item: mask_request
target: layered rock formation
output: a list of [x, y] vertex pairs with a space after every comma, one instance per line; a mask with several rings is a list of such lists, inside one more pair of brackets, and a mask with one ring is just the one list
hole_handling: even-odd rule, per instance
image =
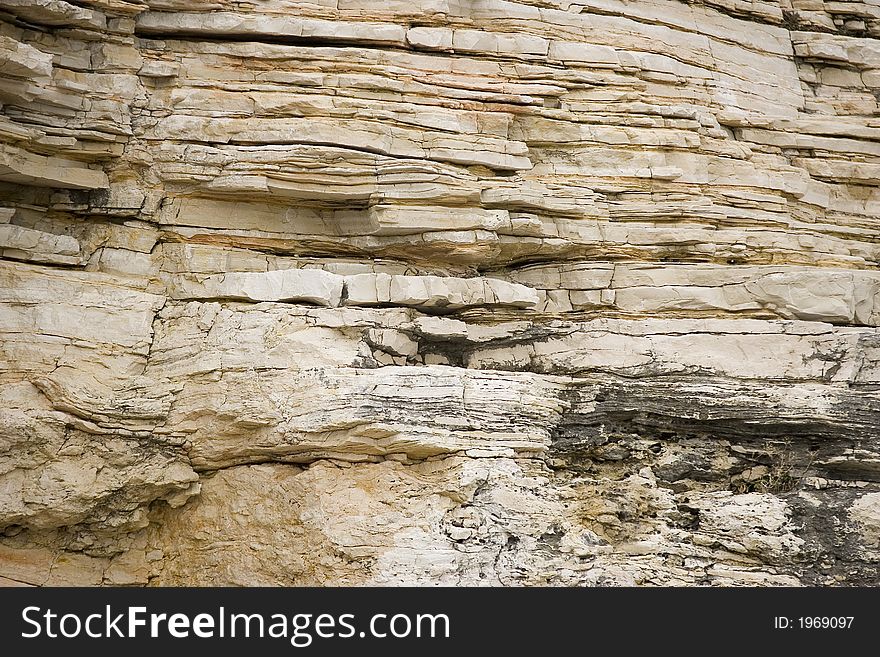
[[813, 0], [517, 0], [264, 0], [0, 0], [0, 582], [7, 584], [224, 584], [675, 585], [876, 584], [880, 570], [880, 11], [874, 3]]

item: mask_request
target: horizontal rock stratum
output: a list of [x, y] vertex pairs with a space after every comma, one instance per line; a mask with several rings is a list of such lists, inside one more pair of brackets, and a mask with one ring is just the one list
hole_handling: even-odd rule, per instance
[[860, 585], [880, 583], [880, 11], [868, 2], [697, 0], [479, 0], [267, 0], [0, 0], [0, 584], [266, 585]]

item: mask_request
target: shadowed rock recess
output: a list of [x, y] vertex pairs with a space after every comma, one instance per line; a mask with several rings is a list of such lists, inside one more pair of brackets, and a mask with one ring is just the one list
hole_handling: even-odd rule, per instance
[[880, 583], [880, 10], [876, 3], [817, 0], [264, 0], [0, 0], [0, 584], [173, 585], [868, 585]]

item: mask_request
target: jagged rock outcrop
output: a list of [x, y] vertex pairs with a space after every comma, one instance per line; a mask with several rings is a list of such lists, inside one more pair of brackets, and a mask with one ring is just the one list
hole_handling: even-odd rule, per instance
[[0, 583], [11, 584], [838, 585], [880, 582], [880, 8], [865, 2], [697, 0], [517, 0], [270, 0], [258, 3], [195, 0], [0, 0]]

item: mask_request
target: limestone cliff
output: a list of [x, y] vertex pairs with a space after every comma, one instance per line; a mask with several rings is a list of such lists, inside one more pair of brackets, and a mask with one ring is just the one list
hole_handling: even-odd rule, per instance
[[876, 3], [815, 0], [254, 0], [0, 0], [0, 583], [13, 584], [823, 585], [880, 583], [880, 10]]

